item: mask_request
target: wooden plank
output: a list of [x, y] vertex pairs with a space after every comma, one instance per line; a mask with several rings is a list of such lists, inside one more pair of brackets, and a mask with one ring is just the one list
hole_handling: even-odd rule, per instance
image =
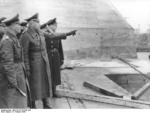
[[86, 87], [91, 89], [100, 93], [108, 96], [112, 96], [122, 98], [126, 97], [125, 98], [129, 97], [127, 98], [130, 99], [131, 99], [131, 96], [129, 95], [121, 95], [114, 92], [110, 92], [110, 91], [102, 87], [99, 87], [87, 82], [85, 82], [82, 84]]
[[106, 96], [99, 95], [99, 96], [94, 95], [84, 94], [77, 92], [70, 91], [57, 89], [56, 94], [59, 96], [64, 97], [68, 97], [82, 99], [93, 101], [107, 103], [117, 105], [125, 106], [135, 108], [150, 108], [150, 102], [141, 101], [137, 100], [130, 100], [118, 98], [114, 97]]
[[91, 109], [98, 109], [103, 108], [104, 109], [109, 108], [113, 109], [111, 108], [122, 109], [124, 108], [125, 110], [125, 108], [128, 109], [130, 108], [128, 107], [118, 105], [114, 105], [106, 103], [98, 102], [86, 100], [81, 100], [84, 104], [86, 108]]
[[133, 94], [132, 98], [134, 99], [138, 99], [150, 86], [150, 82], [147, 83], [141, 88]]
[[143, 93], [144, 94], [140, 96], [138, 100], [147, 101], [149, 101], [150, 99], [150, 89], [147, 90]]
[[139, 76], [141, 74], [133, 73], [132, 74], [127, 72], [128, 73], [115, 73], [109, 74], [111, 73], [107, 74], [104, 75], [108, 76], [125, 76], [130, 75]]
[[124, 59], [119, 57], [116, 57], [116, 58], [129, 66], [134, 70], [138, 72], [140, 76], [144, 77], [148, 79], [150, 79], [150, 77], [144, 73], [142, 72], [138, 69], [132, 64], [131, 64]]
[[67, 98], [61, 97], [63, 98], [54, 98], [53, 103], [53, 108], [56, 109], [70, 109], [70, 107], [68, 103]]
[[127, 91], [114, 82], [112, 80], [105, 76], [96, 76], [96, 78], [91, 77], [90, 76], [88, 80], [85, 80], [84, 85], [89, 87], [92, 88], [92, 89], [97, 91], [97, 90], [102, 92], [103, 94], [103, 92], [111, 95], [120, 97], [127, 96], [131, 96], [131, 94]]
[[134, 70], [130, 68], [109, 68], [108, 70], [109, 72], [107, 73], [112, 74], [122, 74], [126, 73], [131, 74], [140, 74]]
[[80, 99], [71, 98], [67, 98], [68, 100], [69, 105], [70, 104], [71, 109], [81, 109], [85, 108], [85, 106], [82, 102], [81, 100], [80, 102]]

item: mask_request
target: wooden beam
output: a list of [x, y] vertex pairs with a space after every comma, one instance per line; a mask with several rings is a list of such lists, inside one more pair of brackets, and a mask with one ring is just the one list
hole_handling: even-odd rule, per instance
[[66, 97], [75, 98], [87, 100], [99, 102], [112, 104], [121, 106], [125, 106], [133, 108], [144, 108], [142, 109], [146, 108], [150, 108], [150, 102], [141, 101], [137, 100], [131, 100], [118, 98], [114, 97], [99, 95], [100, 96], [96, 95], [82, 94], [83, 93], [76, 92], [65, 90], [57, 89], [56, 94], [58, 95], [56, 96]]
[[104, 75], [109, 76], [123, 76], [132, 75], [139, 76], [139, 74], [137, 73], [109, 73]]
[[128, 62], [124, 59], [117, 56], [118, 57], [114, 57], [121, 61], [125, 63], [126, 64], [139, 73], [140, 76], [143, 77], [148, 78], [146, 79], [150, 80], [150, 77], [146, 74], [142, 72], [133, 65]]
[[84, 86], [98, 92], [107, 96], [111, 96], [121, 98], [127, 99], [131, 100], [132, 96], [131, 94], [124, 95], [118, 94], [114, 92], [110, 92], [110, 91], [96, 86], [90, 83], [86, 82], [84, 82], [83, 85]]
[[86, 109], [108, 109], [106, 108], [111, 109], [109, 108], [114, 109], [114, 108], [117, 109], [129, 109], [129, 107], [124, 106], [120, 106], [111, 104], [98, 102], [94, 101], [85, 100], [81, 99], [83, 100], [80, 99], [84, 104], [86, 107]]
[[133, 94], [132, 99], [138, 99], [143, 93], [144, 95], [144, 93], [150, 86], [150, 82], [147, 83], [141, 88]]
[[71, 109], [85, 109], [86, 108], [84, 104], [80, 102], [80, 99], [68, 98], [67, 97], [68, 102], [70, 105]]
[[106, 90], [98, 87], [94, 85], [89, 83], [90, 82], [85, 82], [84, 81], [83, 86], [91, 89], [105, 95], [110, 96], [118, 97], [123, 98], [123, 95], [118, 95], [112, 92]]
[[131, 97], [131, 93], [130, 93], [125, 89], [124, 89], [113, 81], [107, 77], [106, 76], [103, 76], [94, 78], [90, 77], [89, 79], [84, 81], [83, 84], [84, 86], [89, 88], [95, 91], [97, 91], [101, 93], [109, 96], [113, 96], [123, 98], [124, 96], [128, 97], [127, 96]]

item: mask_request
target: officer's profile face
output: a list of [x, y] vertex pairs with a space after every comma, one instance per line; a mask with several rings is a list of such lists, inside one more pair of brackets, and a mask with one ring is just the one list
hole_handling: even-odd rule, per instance
[[48, 26], [51, 30], [56, 31], [57, 27], [57, 23], [53, 23], [55, 24], [52, 24]]
[[16, 33], [20, 33], [22, 28], [19, 23], [20, 22], [17, 22], [13, 24], [13, 28]]
[[37, 20], [33, 20], [30, 22], [30, 26], [36, 30], [40, 31], [38, 30], [40, 30], [40, 24], [38, 20], [36, 21]]
[[34, 19], [36, 20], [33, 20], [33, 23], [37, 25], [39, 28], [40, 24], [40, 23], [38, 19]]

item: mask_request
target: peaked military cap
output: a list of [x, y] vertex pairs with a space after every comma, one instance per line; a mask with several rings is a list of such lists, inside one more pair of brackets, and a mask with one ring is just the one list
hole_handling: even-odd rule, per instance
[[50, 25], [56, 23], [56, 18], [52, 19], [51, 19], [47, 22], [41, 25], [40, 28], [42, 29], [46, 27], [46, 25]]
[[41, 29], [45, 28], [47, 24], [45, 23], [40, 26]]
[[32, 16], [26, 19], [24, 19], [28, 22], [32, 20], [38, 20], [39, 14], [37, 13]]
[[16, 23], [18, 22], [19, 24], [19, 14], [17, 14], [17, 15], [10, 19], [5, 21], [4, 24], [5, 22], [6, 26], [10, 26], [11, 24]]
[[27, 22], [24, 21], [19, 24], [22, 26], [27, 26]]
[[56, 23], [56, 18], [52, 19], [47, 22], [47, 25], [50, 25]]
[[0, 20], [0, 26], [6, 26], [4, 22], [3, 22], [6, 18], [5, 17], [1, 17]]
[[5, 17], [1, 17], [0, 19], [0, 23], [6, 19]]

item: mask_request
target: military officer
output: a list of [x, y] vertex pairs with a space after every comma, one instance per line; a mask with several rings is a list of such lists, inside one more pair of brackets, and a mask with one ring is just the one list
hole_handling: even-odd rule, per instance
[[28, 27], [27, 31], [23, 34], [21, 38], [21, 42], [23, 47], [24, 55], [24, 60], [25, 64], [28, 74], [29, 81], [31, 92], [32, 107], [35, 108], [36, 108], [36, 106], [35, 102], [38, 100], [42, 100], [43, 102], [43, 107], [45, 108], [49, 108], [53, 107], [50, 104], [49, 97], [52, 97], [52, 90], [51, 77], [51, 73], [49, 65], [49, 62], [46, 50], [45, 38], [43, 34], [40, 29], [40, 26], [38, 17], [38, 13], [36, 13], [36, 14], [26, 20], [28, 23]]
[[25, 75], [24, 71], [25, 66], [24, 65], [22, 55], [23, 57], [22, 51], [23, 53], [22, 48], [17, 38], [17, 34], [21, 32], [21, 27], [19, 24], [19, 15], [17, 14], [16, 16], [11, 19], [7, 20], [4, 22], [8, 28], [7, 29], [6, 34], [4, 34], [2, 40], [1, 38], [0, 47], [0, 108], [26, 108], [27, 106], [26, 83], [25, 80]]
[[6, 30], [5, 27], [6, 27], [3, 21], [7, 18], [4, 17], [0, 18], [0, 41], [3, 36]]
[[[49, 36], [49, 37], [45, 35], [46, 39], [44, 40], [46, 40], [46, 44], [48, 55], [50, 67], [51, 68], [52, 82], [53, 96], [55, 97], [56, 86], [61, 84], [60, 65], [61, 66], [63, 64], [64, 58], [63, 50], [62, 45], [61, 39], [66, 39], [67, 36], [74, 35], [76, 34], [76, 30], [70, 31], [72, 32], [64, 33], [56, 33], [57, 25], [56, 18], [50, 20], [49, 21], [42, 25], [41, 24], [41, 29], [42, 29], [46, 32], [50, 34], [51, 34], [51, 36]], [[52, 35], [53, 34], [53, 37]]]
[[24, 32], [25, 34], [25, 32], [27, 29], [27, 23], [28, 22], [24, 21], [20, 23], [21, 27], [22, 27], [21, 32], [16, 36], [20, 39], [21, 36]]

